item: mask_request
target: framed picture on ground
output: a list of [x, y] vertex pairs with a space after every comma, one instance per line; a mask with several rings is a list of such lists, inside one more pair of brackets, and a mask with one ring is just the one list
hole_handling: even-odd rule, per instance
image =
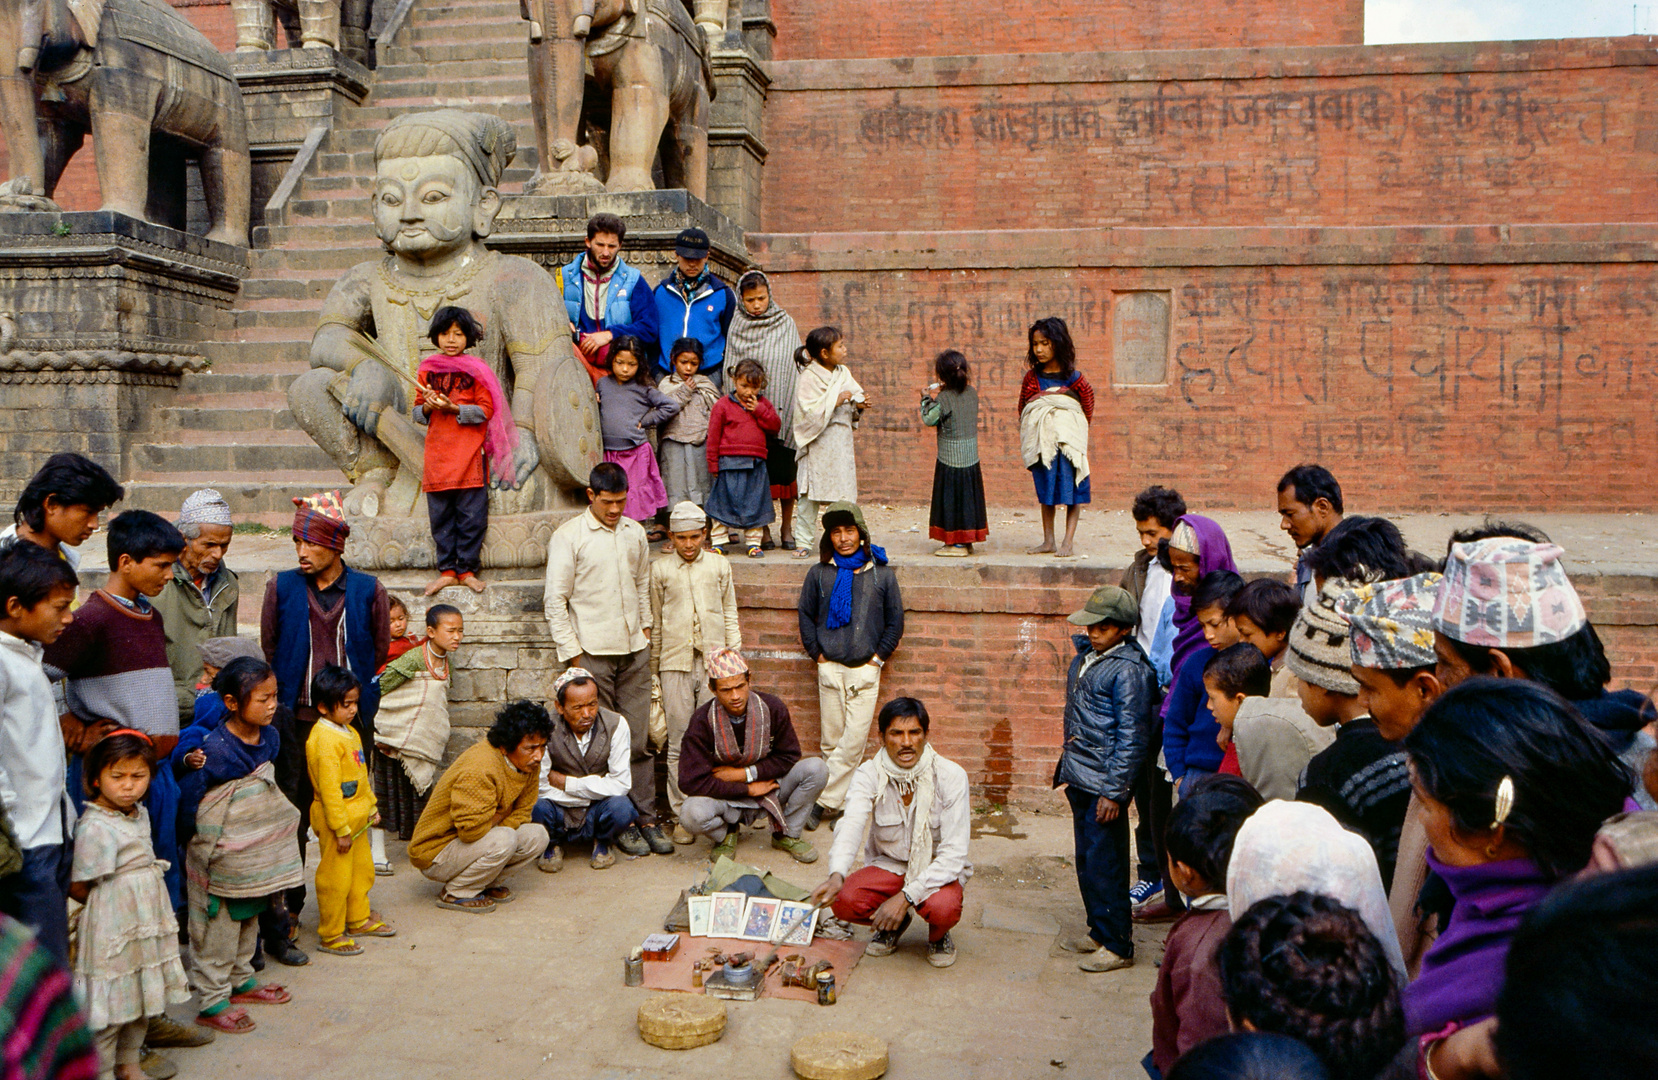
[[739, 936], [746, 940], [769, 942], [776, 924], [778, 911], [783, 901], [773, 898], [750, 897], [744, 914], [742, 931]]
[[[804, 947], [810, 945], [814, 934], [817, 911], [810, 903], [787, 901], [783, 901], [779, 909], [775, 931], [779, 938], [778, 944], [798, 946]], [[798, 921], [798, 926], [793, 925]]]
[[748, 896], [743, 893], [732, 892], [730, 893], [715, 893], [710, 897], [711, 903], [710, 919], [707, 935], [711, 937], [736, 938], [741, 937], [745, 921], [744, 916]]
[[691, 896], [687, 898], [688, 916], [688, 935], [708, 937], [711, 918], [713, 900], [712, 896]]

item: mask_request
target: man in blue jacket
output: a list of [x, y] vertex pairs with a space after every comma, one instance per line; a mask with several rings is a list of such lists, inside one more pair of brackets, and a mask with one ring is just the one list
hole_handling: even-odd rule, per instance
[[657, 338], [656, 309], [652, 291], [640, 273], [620, 256], [627, 225], [614, 213], [598, 213], [587, 222], [586, 251], [563, 266], [560, 272], [561, 287], [578, 354], [596, 381], [605, 373], [611, 341], [620, 336], [637, 336], [654, 348]]
[[723, 364], [727, 332], [736, 308], [736, 298], [730, 287], [708, 268], [710, 240], [703, 230], [693, 227], [682, 231], [676, 239], [677, 267], [654, 290], [660, 356], [656, 364], [659, 378], [672, 371], [671, 346], [680, 338], [695, 338], [704, 346], [704, 358], [700, 373], [723, 388]]
[[1151, 663], [1134, 638], [1140, 612], [1132, 595], [1115, 585], [1097, 588], [1084, 608], [1068, 617], [1071, 623], [1087, 627], [1087, 634], [1073, 637], [1078, 652], [1068, 671], [1062, 753], [1055, 770], [1054, 787], [1064, 784], [1073, 815], [1078, 881], [1087, 916], [1088, 935], [1061, 943], [1068, 950], [1084, 954], [1078, 966], [1086, 972], [1104, 972], [1132, 966], [1133, 949], [1129, 873], [1131, 850], [1127, 809], [1136, 777], [1150, 748], [1151, 733], [1158, 705], [1157, 677]]

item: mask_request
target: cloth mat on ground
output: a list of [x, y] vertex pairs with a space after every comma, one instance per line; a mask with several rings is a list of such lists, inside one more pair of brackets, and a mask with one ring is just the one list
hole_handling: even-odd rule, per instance
[[[758, 963], [773, 947], [766, 943], [738, 939], [682, 936], [679, 949], [669, 961], [645, 961], [643, 985], [646, 989], [702, 993], [702, 989], [692, 987], [692, 966], [695, 961], [706, 958], [710, 948], [717, 948], [728, 955], [738, 952], [750, 952]], [[816, 1002], [816, 990], [796, 987], [783, 987], [781, 983], [783, 958], [798, 955], [808, 964], [827, 959], [834, 967], [837, 995], [844, 994], [852, 971], [864, 954], [867, 942], [859, 940], [837, 940], [815, 939], [809, 947], [783, 946], [779, 951], [779, 960], [766, 975], [762, 997]]]

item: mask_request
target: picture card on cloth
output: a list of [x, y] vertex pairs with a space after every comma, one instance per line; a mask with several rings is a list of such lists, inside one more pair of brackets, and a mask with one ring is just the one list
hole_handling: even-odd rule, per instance
[[713, 896], [689, 896], [687, 900], [689, 925], [688, 932], [690, 936], [708, 937], [712, 914]]
[[[814, 935], [817, 909], [809, 903], [789, 901], [783, 901], [779, 909], [775, 931], [780, 937], [780, 944], [804, 947], [810, 945]], [[792, 926], [798, 920], [798, 926]]]
[[742, 931], [738, 936], [746, 940], [770, 942], [782, 901], [772, 898], [753, 897], [748, 900], [743, 919]]
[[745, 911], [748, 898], [747, 894], [736, 892], [714, 893], [711, 898], [711, 912], [707, 936], [714, 937], [741, 938], [745, 921]]

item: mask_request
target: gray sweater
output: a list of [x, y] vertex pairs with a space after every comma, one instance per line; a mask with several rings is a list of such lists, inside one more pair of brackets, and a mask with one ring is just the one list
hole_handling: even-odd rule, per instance
[[681, 404], [639, 379], [619, 384], [613, 375], [607, 375], [599, 381], [596, 388], [599, 397], [604, 450], [609, 451], [627, 451], [647, 441], [646, 428], [653, 427], [680, 411]]

